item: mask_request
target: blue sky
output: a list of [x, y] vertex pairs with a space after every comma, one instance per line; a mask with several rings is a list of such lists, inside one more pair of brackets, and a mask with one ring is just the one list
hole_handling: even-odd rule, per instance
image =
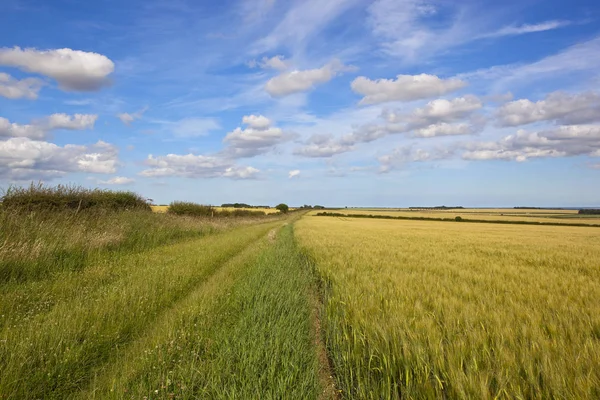
[[312, 204], [332, 206], [405, 206], [428, 205], [500, 206], [600, 206], [600, 6], [595, 0], [561, 1], [289, 0], [194, 1], [190, 0], [110, 0], [87, 2], [71, 0], [2, 0], [0, 16], [0, 187], [37, 181], [136, 191], [162, 204], [181, 199], [216, 205], [225, 202]]

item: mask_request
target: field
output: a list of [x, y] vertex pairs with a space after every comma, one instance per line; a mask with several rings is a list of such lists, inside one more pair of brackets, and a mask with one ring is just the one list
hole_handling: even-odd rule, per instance
[[[279, 212], [279, 210], [272, 208], [238, 208], [226, 207], [228, 208], [220, 207], [214, 207], [215, 210], [220, 211], [226, 210], [229, 211], [240, 210], [257, 211], [261, 211], [267, 214], [274, 214]], [[159, 213], [166, 213], [169, 207], [165, 205], [161, 205], [159, 206], [151, 206], [153, 211]]]
[[600, 257], [599, 233], [596, 228], [447, 223], [441, 222], [337, 218], [308, 216], [299, 221], [296, 230], [300, 244], [310, 253], [325, 284], [326, 339], [339, 388], [350, 398], [598, 398], [600, 391]]
[[581, 224], [600, 225], [600, 215], [579, 215], [577, 210], [524, 209], [479, 209], [427, 210], [417, 209], [413, 210], [407, 209], [370, 209], [346, 209], [334, 210], [337, 212], [349, 215], [361, 215], [366, 214], [398, 217], [421, 218], [451, 218], [460, 217], [466, 220], [507, 221], [515, 222], [516, 221], [549, 223], [568, 224], [576, 223]]
[[[258, 399], [543, 398], [599, 398], [600, 390], [600, 230], [595, 227], [545, 226], [315, 216], [317, 211], [283, 214], [198, 217], [150, 211], [139, 196], [65, 188], [58, 190], [33, 188], [3, 202], [0, 218], [0, 399], [198, 399]], [[545, 219], [547, 210], [485, 210], [490, 218], [536, 218]], [[454, 218], [456, 211], [337, 210], [336, 212], [444, 215]], [[570, 211], [551, 211], [551, 220], [577, 215]], [[460, 210], [464, 218], [485, 216], [481, 210]], [[39, 208], [59, 193], [61, 197], [52, 210]], [[122, 210], [116, 209], [125, 199], [131, 202]]]

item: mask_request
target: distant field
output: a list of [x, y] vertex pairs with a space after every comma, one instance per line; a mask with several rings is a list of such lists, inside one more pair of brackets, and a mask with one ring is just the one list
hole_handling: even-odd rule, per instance
[[[232, 208], [214, 207], [216, 211], [227, 210], [231, 211], [238, 210], [263, 211], [267, 214], [272, 214], [280, 212], [277, 209], [273, 208]], [[151, 206], [153, 211], [155, 212], [162, 213], [167, 212], [168, 206]]]
[[452, 218], [459, 216], [464, 219], [493, 220], [520, 221], [540, 222], [600, 224], [600, 215], [579, 215], [577, 210], [549, 210], [529, 209], [525, 210], [521, 209], [465, 209], [443, 210], [420, 210], [398, 209], [380, 209], [370, 208], [358, 209], [355, 208], [351, 209], [343, 209], [335, 211], [345, 214], [366, 214], [411, 217], [438, 218]]
[[325, 285], [325, 334], [338, 385], [344, 398], [373, 399], [409, 398], [600, 398], [600, 250], [598, 230], [594, 228], [516, 225], [470, 224], [423, 221], [360, 219], [306, 216], [296, 223], [297, 238], [316, 263], [316, 269]]

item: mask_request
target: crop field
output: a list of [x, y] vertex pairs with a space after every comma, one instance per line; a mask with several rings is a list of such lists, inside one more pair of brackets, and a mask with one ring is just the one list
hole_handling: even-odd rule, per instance
[[[553, 226], [401, 220], [321, 216], [307, 211], [271, 214], [233, 213], [207, 214], [211, 207], [179, 202], [178, 213], [151, 212], [144, 198], [133, 193], [33, 185], [3, 196], [0, 218], [0, 399], [269, 399], [540, 398], [600, 398], [600, 230], [596, 227]], [[425, 211], [381, 211], [401, 213], [429, 213]]]
[[577, 223], [595, 225], [600, 225], [600, 215], [580, 215], [577, 210], [517, 209], [476, 209], [430, 210], [388, 209], [343, 209], [335, 211], [337, 212], [349, 215], [360, 215], [364, 214], [390, 216], [396, 217], [425, 218], [451, 218], [460, 217], [466, 220], [509, 221], [541, 222], [544, 223], [561, 223], [566, 224]]
[[[213, 207], [217, 211], [221, 211], [225, 210], [230, 211], [238, 210], [257, 211], [261, 211], [267, 214], [274, 214], [280, 212], [274, 208], [259, 208], [261, 207], [253, 208], [244, 208], [222, 207]], [[169, 206], [163, 205], [158, 206], [151, 206], [153, 211], [159, 213], [166, 213]]]
[[345, 398], [374, 399], [412, 398], [600, 398], [600, 235], [597, 228], [450, 223], [430, 221], [383, 220], [306, 216], [296, 223], [296, 233], [300, 244], [310, 255], [323, 282], [324, 302], [324, 332], [338, 387]]

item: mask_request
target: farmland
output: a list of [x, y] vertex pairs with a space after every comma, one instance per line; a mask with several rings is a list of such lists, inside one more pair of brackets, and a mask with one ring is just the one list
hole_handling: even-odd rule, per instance
[[[263, 214], [206, 213], [207, 206], [180, 202], [179, 213], [151, 212], [144, 200], [136, 194], [68, 188], [33, 187], [4, 198], [0, 221], [0, 399], [40, 398], [191, 399], [281, 399], [510, 398], [598, 398], [600, 387], [600, 258], [598, 227], [542, 226], [317, 216], [317, 211]], [[557, 219], [578, 215], [566, 210], [485, 210], [489, 217]], [[457, 211], [366, 210], [371, 215], [456, 215]], [[460, 215], [481, 220], [482, 210], [460, 210]], [[366, 213], [355, 209], [343, 213]]]
[[596, 398], [600, 393], [600, 270], [600, 255], [597, 230], [593, 228], [448, 223], [423, 221], [397, 221], [307, 216], [297, 223], [296, 231], [299, 242], [311, 255], [325, 286], [326, 341], [332, 358], [338, 386], [348, 398], [436, 398]]
[[[267, 214], [275, 214], [279, 212], [279, 210], [272, 208], [264, 208], [260, 207], [250, 208], [243, 208], [221, 207], [213, 207], [217, 211], [232, 211], [236, 210], [257, 211], [265, 212]], [[166, 213], [169, 207], [168, 205], [158, 205], [156, 206], [151, 206], [152, 210], [157, 213]]]
[[522, 209], [454, 209], [442, 210], [430, 209], [426, 210], [422, 209], [370, 209], [345, 209], [337, 211], [348, 215], [359, 215], [366, 214], [370, 215], [415, 218], [451, 218], [460, 217], [465, 220], [503, 221], [514, 222], [534, 222], [564, 224], [569, 224], [576, 223], [581, 224], [600, 225], [600, 217], [595, 215], [580, 215], [577, 210]]

